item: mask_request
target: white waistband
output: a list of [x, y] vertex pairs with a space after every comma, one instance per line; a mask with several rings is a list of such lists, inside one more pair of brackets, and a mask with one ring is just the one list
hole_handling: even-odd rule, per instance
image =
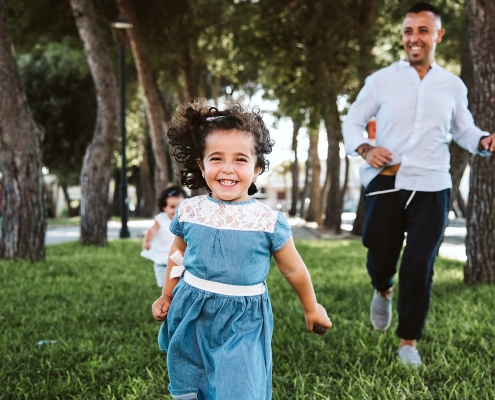
[[224, 295], [235, 296], [251, 296], [263, 294], [265, 291], [265, 284], [263, 283], [248, 286], [232, 285], [201, 279], [193, 275], [187, 271], [185, 271], [184, 276], [184, 281], [190, 285], [203, 290]]

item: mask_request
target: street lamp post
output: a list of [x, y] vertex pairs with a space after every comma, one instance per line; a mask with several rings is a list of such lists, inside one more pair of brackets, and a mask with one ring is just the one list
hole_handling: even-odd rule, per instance
[[[120, 201], [121, 227], [120, 238], [130, 238], [130, 233], [127, 226], [128, 220], [129, 200], [127, 190], [127, 182], [126, 137], [126, 133], [125, 112], [126, 108], [125, 101], [125, 43], [121, 41], [119, 48], [119, 59], [120, 81], [120, 108], [121, 144], [122, 161], [121, 170]], [[132, 24], [120, 15], [112, 24], [113, 28], [118, 29], [132, 29]]]

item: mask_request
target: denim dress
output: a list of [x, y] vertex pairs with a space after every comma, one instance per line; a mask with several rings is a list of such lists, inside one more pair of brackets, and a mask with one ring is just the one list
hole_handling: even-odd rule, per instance
[[[268, 292], [251, 296], [229, 296], [206, 291], [192, 286], [181, 279], [173, 291], [174, 296], [166, 319], [161, 327], [158, 338], [160, 350], [167, 353], [167, 365], [170, 382], [169, 391], [175, 399], [204, 399], [266, 400], [271, 399], [271, 382], [272, 366], [271, 339], [273, 331], [273, 317]], [[187, 271], [198, 278], [226, 284], [243, 286], [260, 284], [265, 281], [270, 265], [271, 254], [280, 250], [291, 236], [291, 230], [283, 215], [254, 199], [242, 202], [227, 202], [216, 200], [207, 195], [187, 199], [180, 203], [170, 227], [174, 234], [183, 238], [187, 245], [184, 257], [184, 266]]]

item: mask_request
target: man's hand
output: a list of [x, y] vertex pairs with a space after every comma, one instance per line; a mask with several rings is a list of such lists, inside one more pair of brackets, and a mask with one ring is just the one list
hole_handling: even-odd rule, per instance
[[387, 149], [383, 147], [372, 147], [365, 153], [363, 158], [374, 168], [380, 168], [385, 166], [392, 161], [392, 153]]
[[478, 149], [481, 151], [485, 150], [486, 151], [490, 151], [491, 153], [495, 153], [495, 133], [493, 133], [489, 136], [486, 136], [480, 139], [479, 146], [478, 144]]

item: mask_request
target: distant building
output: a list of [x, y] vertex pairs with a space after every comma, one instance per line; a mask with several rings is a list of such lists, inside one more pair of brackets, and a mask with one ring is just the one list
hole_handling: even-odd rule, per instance
[[[287, 211], [291, 208], [292, 179], [290, 173], [284, 175], [276, 171], [270, 171], [269, 173], [261, 175], [257, 182], [258, 192], [254, 197], [275, 209], [283, 211]], [[349, 177], [347, 190], [344, 196], [344, 211], [355, 211], [359, 200], [361, 189], [361, 184], [359, 178], [359, 167], [365, 161], [357, 157], [353, 157], [349, 159]], [[320, 186], [324, 185], [326, 173], [326, 160], [320, 160], [321, 167], [320, 182]], [[300, 166], [299, 183], [300, 192], [304, 189], [305, 171], [304, 164]], [[345, 159], [341, 159], [340, 184], [344, 185], [346, 163], [345, 165]], [[309, 203], [309, 198], [305, 201]]]

